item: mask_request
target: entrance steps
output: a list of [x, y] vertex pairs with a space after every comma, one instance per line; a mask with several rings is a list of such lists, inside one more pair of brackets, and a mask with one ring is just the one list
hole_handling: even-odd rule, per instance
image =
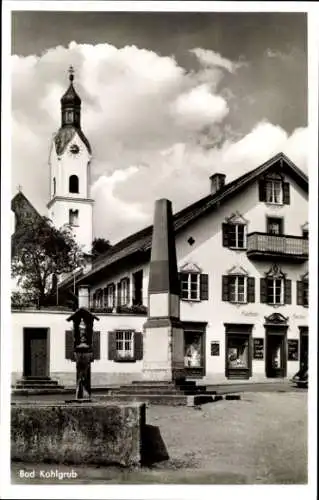
[[33, 377], [24, 377], [16, 382], [12, 389], [12, 394], [17, 395], [40, 394], [56, 394], [64, 392], [64, 386], [60, 385], [57, 380], [53, 380], [49, 377]]
[[174, 406], [188, 405], [192, 406], [197, 404], [201, 404], [214, 401], [214, 397], [217, 391], [207, 391], [206, 386], [197, 386], [195, 382], [183, 381], [182, 383], [176, 384], [173, 382], [157, 381], [153, 382], [149, 381], [136, 381], [131, 384], [121, 386], [109, 390], [107, 395], [99, 397], [105, 401], [115, 401], [119, 402], [138, 401], [145, 402], [151, 404], [156, 404]]

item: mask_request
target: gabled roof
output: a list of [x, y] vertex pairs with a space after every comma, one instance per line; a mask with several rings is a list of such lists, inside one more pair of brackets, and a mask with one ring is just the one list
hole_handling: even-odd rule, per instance
[[18, 217], [25, 214], [26, 213], [33, 214], [33, 215], [41, 217], [41, 216], [28, 199], [20, 190], [12, 199], [11, 202], [11, 209]]
[[[283, 153], [279, 153], [263, 164], [222, 187], [219, 191], [202, 198], [183, 209], [174, 215], [174, 225], [175, 233], [177, 233], [182, 229], [202, 215], [217, 208], [230, 197], [238, 193], [258, 178], [274, 168], [279, 169], [285, 174], [287, 174], [297, 182], [304, 191], [308, 192], [308, 176], [303, 172], [287, 157]], [[76, 280], [77, 283], [89, 281], [103, 269], [104, 270], [112, 264], [139, 252], [145, 252], [150, 250], [152, 242], [152, 232], [153, 226], [151, 225], [138, 232], [137, 232], [122, 240], [113, 246], [103, 255], [95, 261], [91, 270], [87, 273]]]

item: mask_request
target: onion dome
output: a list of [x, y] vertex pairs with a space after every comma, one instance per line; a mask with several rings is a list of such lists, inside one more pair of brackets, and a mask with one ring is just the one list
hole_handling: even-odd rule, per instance
[[80, 106], [81, 104], [81, 100], [77, 93], [76, 92], [73, 85], [74, 75], [74, 70], [72, 66], [70, 66], [69, 71], [69, 79], [70, 83], [69, 87], [61, 99], [61, 103], [62, 107], [76, 106]]

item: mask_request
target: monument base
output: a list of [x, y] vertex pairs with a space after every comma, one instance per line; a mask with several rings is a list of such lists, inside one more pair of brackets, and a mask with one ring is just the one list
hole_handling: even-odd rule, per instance
[[143, 366], [143, 381], [153, 381], [174, 382], [185, 379], [184, 364], [184, 333], [179, 323], [172, 323], [169, 319], [159, 320], [152, 319], [147, 322], [145, 326]]

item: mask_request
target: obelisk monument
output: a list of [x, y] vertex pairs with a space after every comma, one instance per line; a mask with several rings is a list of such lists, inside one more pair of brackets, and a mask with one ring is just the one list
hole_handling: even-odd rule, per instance
[[177, 382], [184, 378], [184, 334], [180, 318], [180, 288], [177, 267], [175, 239], [173, 223], [172, 206], [171, 201], [164, 199], [156, 200], [155, 206], [149, 279], [148, 296], [148, 319], [144, 326], [143, 380]]

